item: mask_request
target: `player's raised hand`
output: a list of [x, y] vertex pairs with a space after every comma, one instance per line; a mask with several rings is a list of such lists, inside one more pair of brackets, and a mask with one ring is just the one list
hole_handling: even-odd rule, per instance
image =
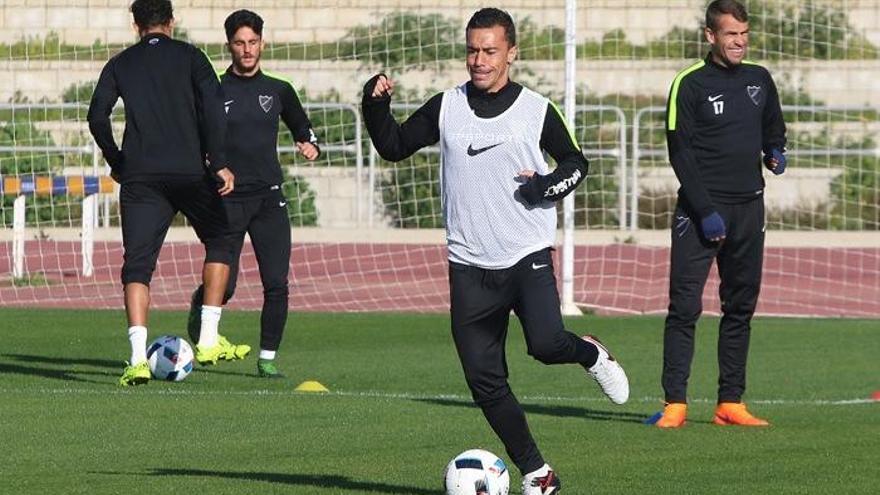
[[377, 78], [376, 83], [373, 89], [371, 96], [374, 98], [380, 98], [393, 95], [394, 82], [384, 74], [380, 74]]
[[235, 177], [231, 170], [227, 168], [223, 168], [216, 173], [217, 176], [223, 183], [218, 190], [219, 194], [223, 196], [230, 194], [234, 189], [234, 181]]
[[300, 154], [305, 158], [310, 161], [314, 160], [319, 156], [319, 151], [317, 147], [313, 143], [307, 142], [296, 142], [295, 144]]

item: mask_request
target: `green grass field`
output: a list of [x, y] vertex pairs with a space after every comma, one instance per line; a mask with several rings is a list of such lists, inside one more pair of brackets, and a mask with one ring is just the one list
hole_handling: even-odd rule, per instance
[[[223, 494], [442, 494], [441, 474], [448, 460], [462, 450], [481, 446], [509, 460], [478, 409], [472, 406], [453, 348], [446, 315], [358, 314], [292, 314], [279, 358], [287, 380], [268, 381], [255, 377], [255, 358], [196, 370], [182, 383], [153, 382], [130, 390], [115, 385], [128, 351], [122, 312], [2, 309], [0, 313], [0, 493], [129, 494], [181, 492]], [[754, 321], [747, 398], [754, 412], [773, 421], [769, 430], [710, 425], [717, 373], [715, 354], [717, 318], [700, 323], [691, 389], [690, 425], [678, 431], [661, 431], [641, 423], [660, 408], [661, 317], [601, 318], [591, 316], [568, 320], [569, 329], [597, 334], [615, 353], [631, 377], [631, 400], [622, 407], [609, 403], [578, 366], [545, 366], [527, 357], [519, 324], [512, 324], [508, 344], [511, 383], [526, 410], [541, 451], [558, 472], [567, 494], [655, 493], [732, 494], [877, 493], [880, 446], [880, 404], [865, 401], [880, 385], [880, 327], [878, 321], [763, 319]], [[259, 314], [228, 311], [221, 330], [233, 340], [257, 344]], [[157, 312], [152, 315], [151, 339], [164, 332], [185, 335], [185, 313]], [[318, 380], [332, 391], [324, 394], [297, 393], [293, 387], [306, 379]], [[519, 493], [519, 473], [512, 469], [511, 494]]]

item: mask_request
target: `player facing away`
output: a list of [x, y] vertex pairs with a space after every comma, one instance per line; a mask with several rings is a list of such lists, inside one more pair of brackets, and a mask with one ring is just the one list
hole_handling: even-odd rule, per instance
[[[236, 189], [224, 201], [234, 242], [233, 262], [223, 304], [232, 297], [236, 284], [239, 258], [243, 244], [245, 233], [249, 234], [257, 260], [264, 294], [261, 318], [260, 348], [257, 370], [259, 377], [282, 378], [275, 362], [275, 357], [281, 341], [288, 315], [288, 279], [291, 248], [291, 230], [286, 200], [282, 191], [283, 176], [277, 153], [277, 141], [280, 117], [293, 134], [299, 153], [308, 160], [315, 160], [320, 154], [315, 133], [292, 84], [288, 80], [261, 70], [260, 59], [264, 43], [262, 36], [264, 22], [260, 16], [248, 10], [238, 10], [227, 17], [224, 25], [233, 64], [220, 76], [228, 122], [226, 153], [229, 165], [236, 177]], [[205, 311], [200, 309], [204, 288], [203, 284], [193, 293], [188, 330], [194, 340], [198, 338], [200, 329], [199, 318]]]
[[657, 427], [676, 428], [685, 424], [687, 408], [687, 386], [694, 349], [695, 326], [702, 310], [701, 300], [705, 283], [713, 260], [717, 260], [721, 283], [719, 291], [722, 313], [718, 341], [719, 382], [714, 423], [721, 425], [767, 426], [768, 422], [751, 415], [742, 401], [746, 383], [746, 366], [752, 318], [760, 289], [765, 231], [761, 153], [766, 167], [777, 176], [785, 171], [785, 126], [776, 87], [767, 69], [745, 60], [749, 37], [747, 10], [735, 0], [715, 0], [707, 7], [705, 35], [712, 48], [705, 58], [679, 73], [672, 84], [667, 110], [667, 140], [671, 164], [681, 184], [671, 233], [670, 300], [665, 326], [662, 383], [667, 404]]
[[[558, 476], [545, 461], [530, 433], [525, 414], [509, 386], [505, 352], [509, 315], [512, 310], [522, 323], [529, 355], [545, 364], [580, 363], [614, 403], [623, 404], [629, 397], [627, 375], [604, 346], [591, 336], [579, 337], [564, 329], [551, 253], [556, 234], [556, 202], [575, 189], [586, 176], [588, 164], [556, 106], [546, 98], [510, 80], [508, 71], [517, 54], [515, 27], [509, 14], [493, 7], [477, 11], [466, 26], [468, 82], [433, 96], [400, 126], [389, 111], [394, 82], [383, 73], [373, 77], [365, 84], [362, 104], [365, 123], [378, 153], [386, 160], [399, 161], [439, 141], [441, 150], [441, 194], [447, 234], [452, 334], [467, 383], [473, 397], [523, 476], [524, 495], [556, 494], [561, 487]], [[557, 168], [550, 173], [541, 150], [555, 158]]]
[[[219, 309], [227, 282], [232, 254], [232, 245], [221, 197], [234, 190], [234, 175], [226, 166], [224, 147], [226, 125], [219, 83], [210, 62], [204, 53], [192, 45], [171, 38], [174, 20], [171, 3], [167, 0], [135, 0], [130, 7], [141, 40], [110, 59], [103, 69], [91, 100], [88, 116], [90, 130], [112, 171], [112, 175], [120, 184], [120, 208], [124, 255], [121, 275], [132, 353], [119, 383], [124, 386], [146, 383], [151, 377], [145, 354], [151, 279], [165, 236], [175, 214], [180, 211], [189, 219], [206, 251], [203, 273], [205, 308]], [[233, 345], [219, 336], [217, 319], [204, 318], [201, 337], [196, 346], [196, 357], [199, 361], [216, 360], [219, 356], [247, 354], [249, 347]], [[124, 101], [125, 129], [121, 151], [115, 142], [109, 116], [119, 97]], [[209, 166], [205, 166], [203, 149], [207, 151]], [[202, 108], [202, 119], [195, 108]]]

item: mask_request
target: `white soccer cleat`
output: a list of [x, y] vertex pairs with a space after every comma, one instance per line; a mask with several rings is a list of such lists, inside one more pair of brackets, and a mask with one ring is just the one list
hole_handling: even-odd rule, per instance
[[599, 355], [595, 364], [587, 370], [588, 374], [592, 376], [598, 384], [606, 396], [615, 404], [624, 404], [629, 399], [629, 386], [628, 379], [623, 369], [602, 343], [597, 339], [590, 335], [584, 335], [582, 339], [596, 346], [598, 350]]
[[548, 464], [544, 464], [540, 469], [524, 475], [522, 482], [522, 491], [523, 495], [550, 495], [559, 493], [561, 489], [561, 482], [553, 470]]

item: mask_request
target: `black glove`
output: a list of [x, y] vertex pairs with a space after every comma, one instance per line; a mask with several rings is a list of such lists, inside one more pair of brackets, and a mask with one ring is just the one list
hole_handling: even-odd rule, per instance
[[519, 186], [518, 191], [522, 198], [530, 205], [536, 205], [543, 201], [545, 188], [543, 185], [543, 179], [545, 177], [536, 173], [528, 178], [525, 183]]

